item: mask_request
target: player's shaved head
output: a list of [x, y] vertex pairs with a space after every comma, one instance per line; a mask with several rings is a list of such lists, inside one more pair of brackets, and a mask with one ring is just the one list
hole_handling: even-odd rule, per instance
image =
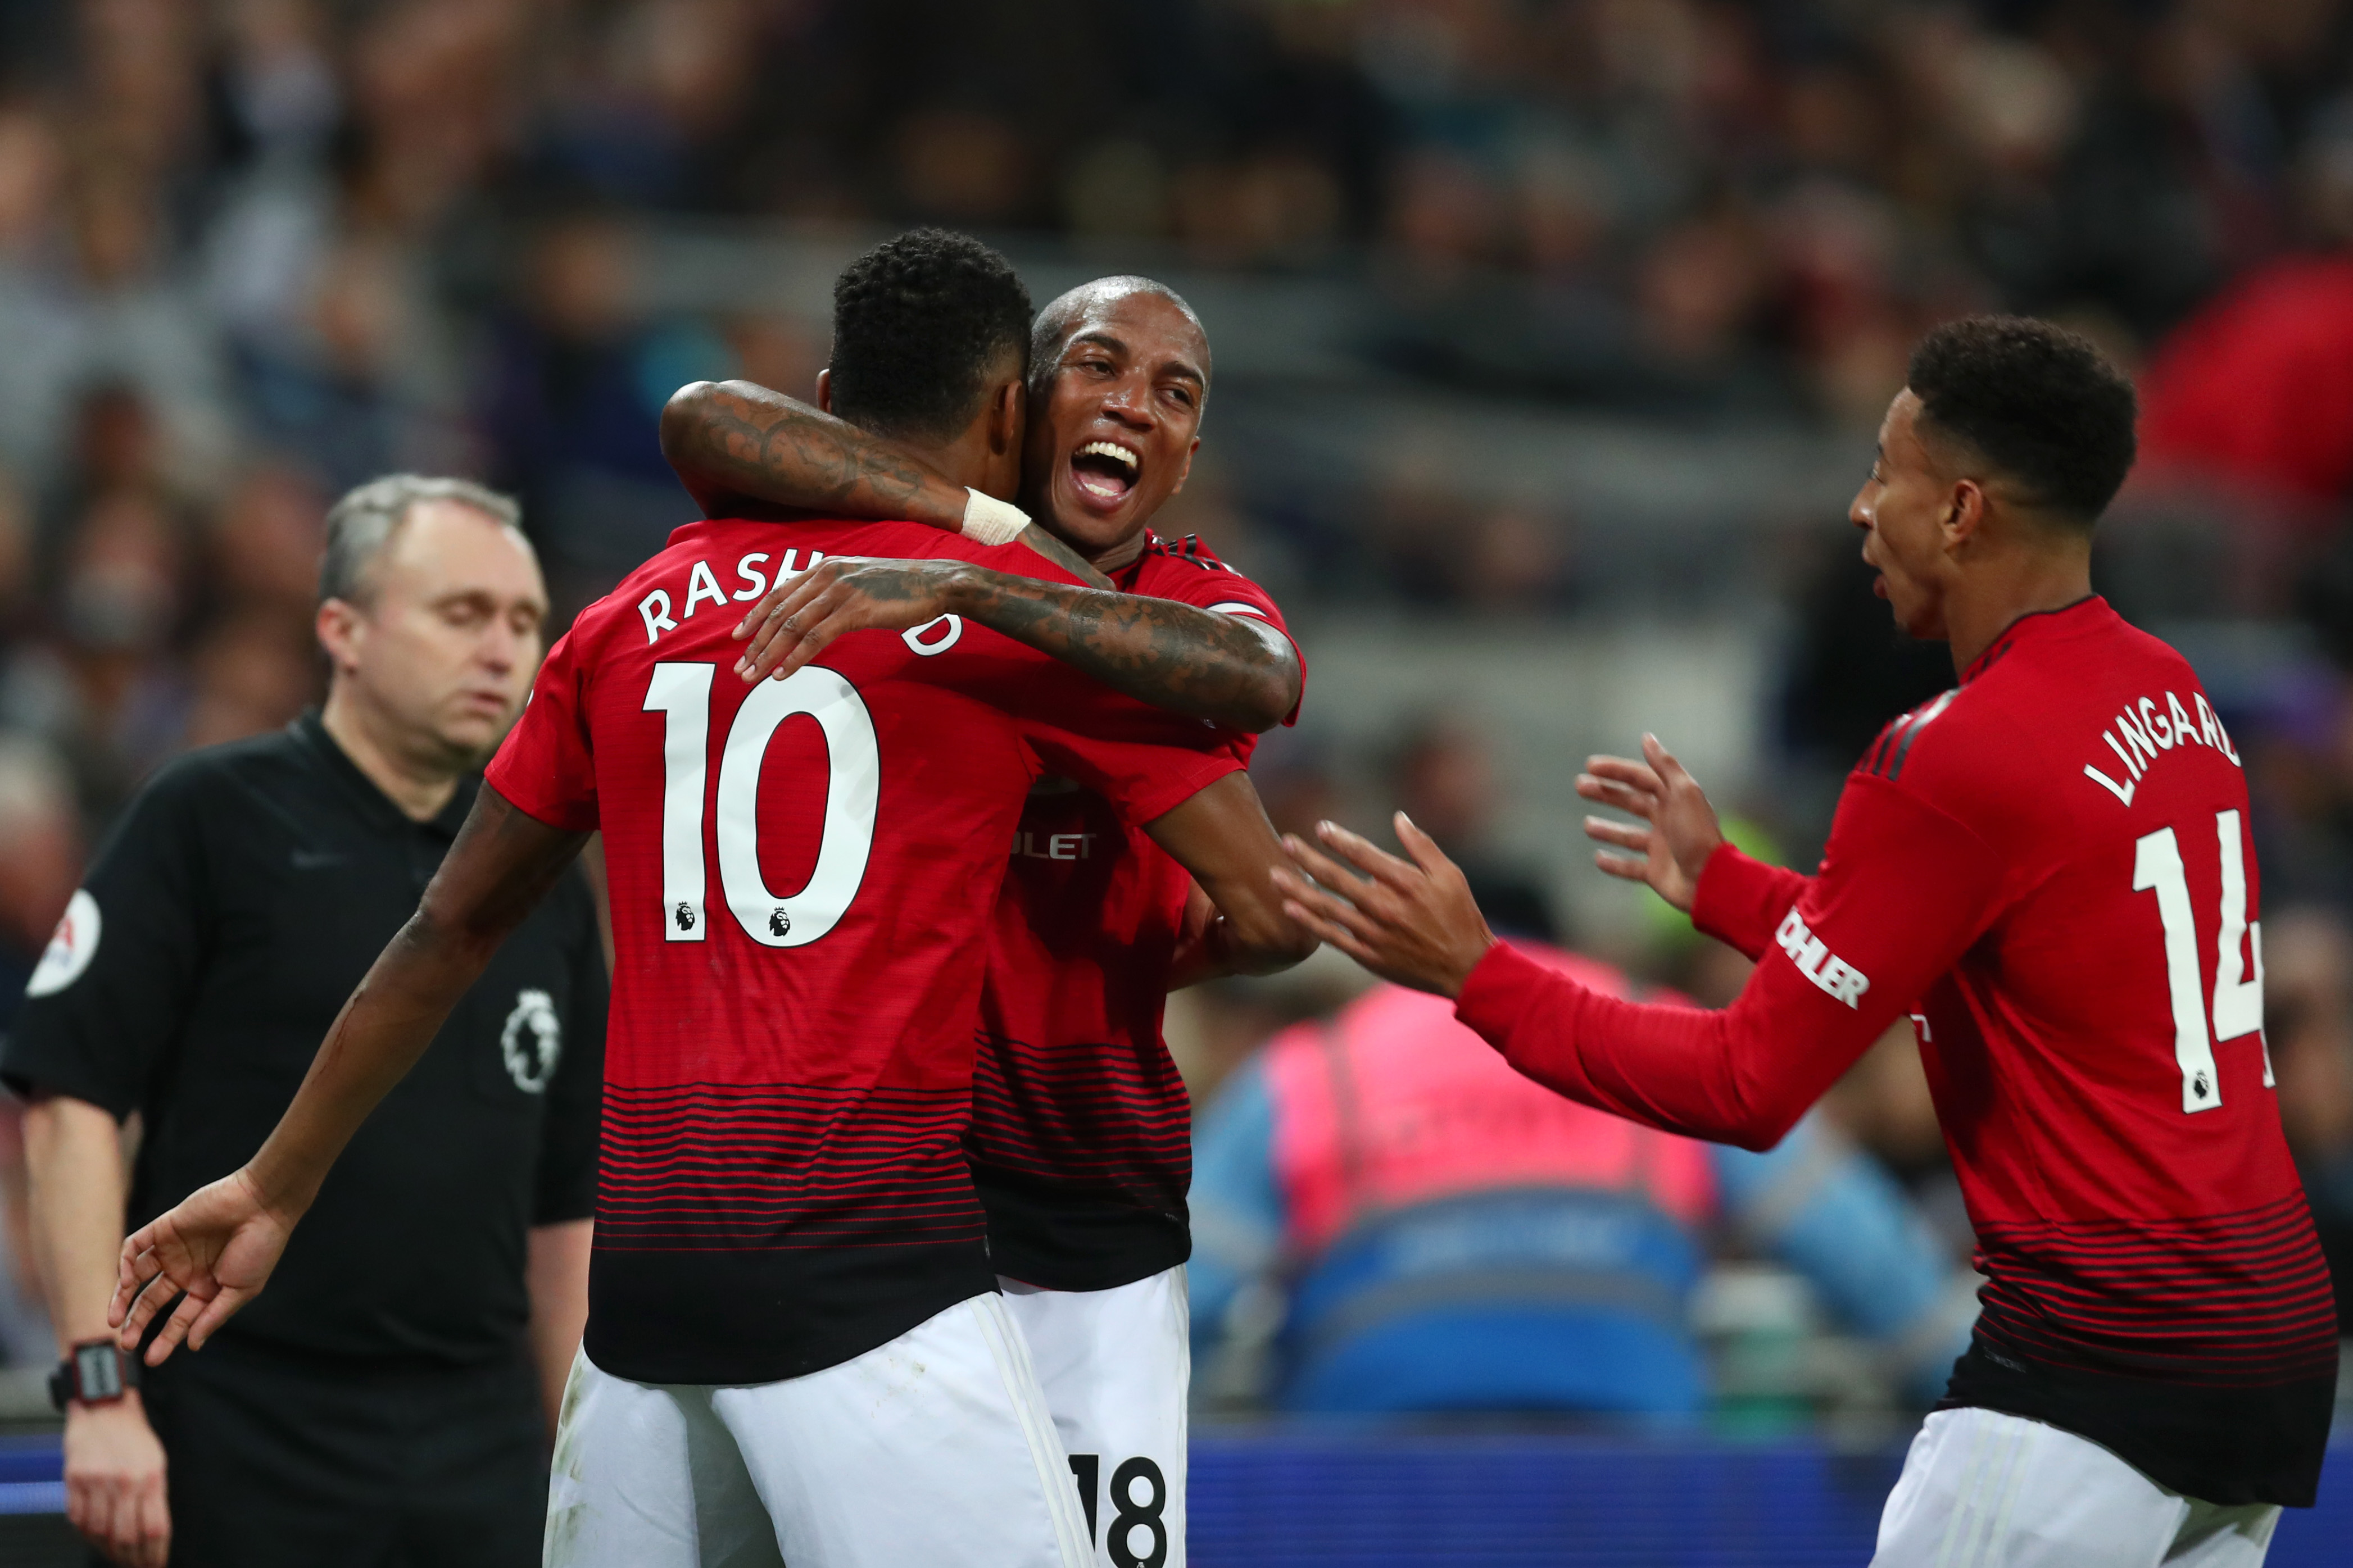
[[1097, 279], [1072, 289], [1050, 301], [1038, 313], [1030, 336], [1029, 362], [1033, 393], [1043, 393], [1042, 382], [1050, 377], [1071, 334], [1093, 313], [1134, 294], [1149, 294], [1167, 300], [1189, 321], [1198, 341], [1200, 368], [1205, 379], [1211, 370], [1211, 357], [1207, 335], [1196, 312], [1178, 293], [1156, 280], [1139, 275], [1117, 275]]
[[1107, 571], [1144, 548], [1149, 517], [1184, 484], [1197, 446], [1209, 379], [1208, 347], [1199, 318], [1177, 294], [1150, 279], [1123, 276], [1095, 279], [1056, 299], [1040, 313], [1033, 332], [1023, 491], [1025, 507], [1060, 537]]
[[829, 367], [832, 412], [879, 435], [926, 444], [948, 441], [973, 423], [1003, 365], [1018, 379], [1026, 372], [1031, 300], [1018, 275], [1001, 254], [968, 236], [927, 227], [900, 235], [860, 257], [842, 271], [835, 286], [834, 339]]

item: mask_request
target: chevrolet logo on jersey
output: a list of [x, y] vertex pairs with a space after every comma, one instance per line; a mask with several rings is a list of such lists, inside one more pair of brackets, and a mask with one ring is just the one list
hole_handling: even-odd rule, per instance
[[1777, 941], [1802, 974], [1826, 994], [1852, 1009], [1859, 1009], [1859, 998], [1871, 985], [1868, 977], [1841, 959], [1829, 953], [1826, 944], [1814, 935], [1793, 905], [1777, 930]]

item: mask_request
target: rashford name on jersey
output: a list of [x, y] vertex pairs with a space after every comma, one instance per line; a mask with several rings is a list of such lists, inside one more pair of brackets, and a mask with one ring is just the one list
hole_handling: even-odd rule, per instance
[[1819, 874], [1805, 878], [1720, 847], [1701, 876], [1694, 921], [1760, 962], [1738, 1002], [1719, 1013], [1645, 1008], [1595, 994], [1496, 952], [1471, 975], [1458, 1011], [1524, 1071], [1569, 1095], [1660, 1127], [1756, 1146], [1770, 1144], [1893, 1020], [1914, 1015], [1933, 1096], [1978, 1237], [1981, 1310], [1972, 1351], [1957, 1363], [1947, 1401], [2040, 1419], [2106, 1446], [2168, 1488], [2216, 1503], [2311, 1503], [2333, 1401], [2337, 1345], [2327, 1271], [2280, 1123], [2262, 1033], [2260, 881], [2249, 841], [2247, 791], [2236, 753], [2187, 661], [2094, 598], [2014, 623], [1964, 673], [1960, 686], [1890, 724], [1848, 779]]
[[[745, 584], [730, 595], [724, 592], [707, 558], [697, 558], [688, 566], [682, 590], [684, 617], [691, 619], [706, 601], [723, 611], [729, 601], [757, 602], [773, 584], [779, 585], [820, 563], [827, 557], [823, 551], [810, 550], [804, 563], [797, 547], [779, 551], [747, 551], [737, 557], [731, 575]], [[638, 613], [645, 626], [648, 644], [657, 643], [664, 633], [679, 630], [681, 622], [672, 616], [673, 590], [679, 584], [650, 586], [637, 602]], [[776, 562], [772, 574], [766, 563]]]
[[488, 781], [520, 809], [555, 826], [604, 832], [617, 966], [607, 1055], [600, 1180], [586, 1353], [604, 1371], [643, 1383], [757, 1383], [801, 1374], [859, 1355], [995, 1283], [961, 1138], [971, 1113], [975, 1028], [991, 912], [1027, 791], [1048, 772], [1082, 781], [1123, 828], [1151, 820], [1240, 764], [1211, 728], [1130, 701], [1042, 655], [953, 616], [913, 631], [851, 633], [791, 678], [748, 686], [733, 675], [735, 605], [825, 555], [962, 558], [1013, 573], [1068, 581], [1021, 546], [986, 547], [909, 523], [717, 521], [693, 524], [579, 619], [548, 656], [522, 719], [488, 770]]
[[[1186, 911], [1191, 879], [1145, 835], [1123, 825], [1103, 799], [1082, 789], [1050, 784], [1032, 791], [1014, 844], [1013, 865], [994, 911], [968, 1152], [988, 1223], [993, 1262], [1001, 1275], [1052, 1289], [1104, 1291], [1181, 1265], [1191, 1253], [1187, 1196], [1191, 1178], [1190, 1100], [1160, 1032], [1170, 967]], [[1259, 619], [1289, 635], [1272, 597], [1192, 537], [1172, 542], [1155, 537], [1114, 582], [1122, 590]], [[1248, 760], [1258, 737], [1222, 731], [1238, 759]]]

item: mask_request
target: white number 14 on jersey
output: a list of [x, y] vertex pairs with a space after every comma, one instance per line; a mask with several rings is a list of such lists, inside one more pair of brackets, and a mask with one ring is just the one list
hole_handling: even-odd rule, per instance
[[[2171, 826], [2147, 834], [2137, 841], [2134, 890], [2155, 890], [2164, 938], [2177, 1060], [2182, 1075], [2182, 1109], [2186, 1113], [2211, 1110], [2222, 1103], [2212, 1045], [2261, 1030], [2263, 1020], [2263, 965], [2260, 922], [2248, 923], [2241, 814], [2230, 809], [2217, 815], [2221, 878], [2221, 917], [2210, 1037], [2199, 959], [2199, 943], [2179, 843]], [[2266, 1043], [2263, 1051], [2263, 1085], [2274, 1082]], [[2252, 975], [2242, 951], [2252, 953]]]

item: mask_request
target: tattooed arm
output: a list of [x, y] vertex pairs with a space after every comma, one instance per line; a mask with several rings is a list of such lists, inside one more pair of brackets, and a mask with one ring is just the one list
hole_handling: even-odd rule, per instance
[[[961, 531], [968, 492], [898, 447], [816, 408], [747, 381], [689, 383], [671, 396], [660, 416], [661, 451], [706, 516], [724, 516], [772, 502], [850, 517], [912, 521], [955, 533]], [[1057, 537], [1032, 522], [1018, 541], [1083, 581], [1108, 590], [1111, 582]]]
[[746, 680], [797, 670], [839, 636], [860, 629], [906, 629], [949, 613], [963, 616], [1073, 666], [1115, 689], [1155, 706], [1259, 733], [1280, 723], [1298, 703], [1302, 677], [1296, 652], [1283, 634], [1261, 622], [1166, 600], [1039, 581], [956, 561], [835, 558], [772, 589], [736, 629], [750, 643], [736, 668]]
[[913, 521], [955, 532], [960, 529], [967, 493], [899, 448], [824, 412], [749, 382], [689, 383], [670, 397], [660, 417], [661, 451], [699, 504], [713, 516], [741, 510], [746, 502], [779, 503], [852, 516]]

